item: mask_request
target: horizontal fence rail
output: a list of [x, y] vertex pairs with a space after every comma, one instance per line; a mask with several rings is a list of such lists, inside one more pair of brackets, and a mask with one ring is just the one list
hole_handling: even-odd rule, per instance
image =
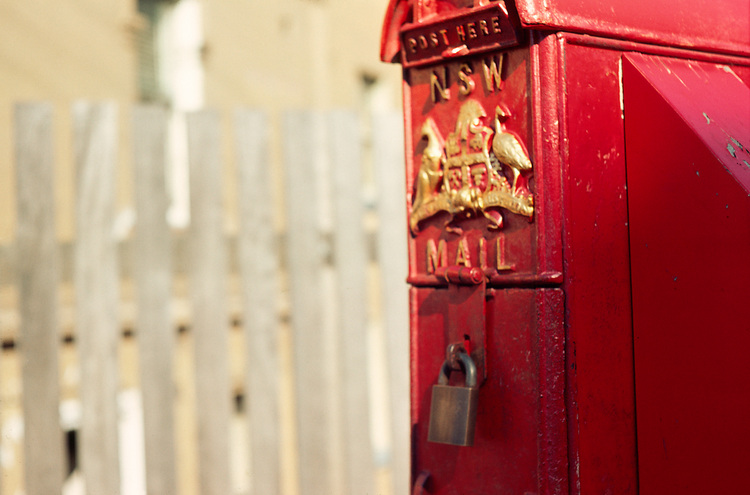
[[[130, 495], [409, 494], [409, 404], [408, 321], [401, 119], [397, 113], [367, 117], [353, 111], [301, 111], [284, 113], [278, 127], [268, 114], [242, 108], [227, 114], [209, 110], [180, 115], [149, 105], [120, 110], [112, 103], [77, 102], [71, 112], [73, 178], [62, 177], [55, 150], [53, 106], [45, 103], [18, 104], [15, 109], [16, 232], [14, 241], [0, 246], [0, 368], [1, 494]], [[59, 239], [55, 183], [62, 180], [74, 184], [74, 240]], [[179, 186], [189, 191], [189, 224], [175, 229], [168, 220]], [[132, 196], [123, 201], [117, 182], [124, 176], [132, 177]], [[123, 218], [131, 220], [132, 228], [122, 228]]]

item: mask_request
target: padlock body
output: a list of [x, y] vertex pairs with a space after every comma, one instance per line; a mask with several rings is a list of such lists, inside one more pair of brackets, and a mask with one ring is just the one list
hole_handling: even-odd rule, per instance
[[478, 388], [474, 387], [451, 386], [438, 384], [433, 386], [432, 392], [429, 427], [428, 434], [428, 441], [460, 446], [472, 446], [474, 442], [474, 436], [476, 424], [477, 410]]

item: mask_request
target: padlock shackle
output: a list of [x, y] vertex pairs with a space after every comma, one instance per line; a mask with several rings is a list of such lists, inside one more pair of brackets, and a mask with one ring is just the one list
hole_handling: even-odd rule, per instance
[[[463, 369], [466, 378], [465, 383], [465, 387], [474, 388], [477, 384], [477, 369], [474, 362], [468, 353], [461, 351], [456, 354]], [[438, 384], [443, 385], [447, 385], [452, 369], [450, 360], [445, 360], [442, 364], [438, 379]]]

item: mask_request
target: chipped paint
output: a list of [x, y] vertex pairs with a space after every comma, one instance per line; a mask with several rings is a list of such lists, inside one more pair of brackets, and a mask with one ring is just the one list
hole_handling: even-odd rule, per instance
[[740, 142], [735, 139], [735, 138], [730, 136], [730, 140], [741, 150], [744, 151], [744, 148]]
[[720, 64], [716, 64], [716, 67], [721, 70], [733, 76], [739, 81], [745, 84], [743, 80], [734, 72], [730, 66]]
[[687, 84], [676, 74], [678, 73], [673, 73], [675, 74], [672, 74], [684, 87], [689, 88]]
[[711, 123], [711, 119], [709, 117], [706, 112], [701, 113], [703, 114], [703, 115], [706, 119], [706, 123], [709, 124]]
[[750, 163], [748, 161], [744, 160], [743, 161], [744, 165], [749, 169], [750, 169]]
[[732, 156], [732, 157], [736, 158], [737, 157], [735, 148], [733, 147], [731, 143], [728, 143], [727, 145], [727, 149]]
[[625, 120], [624, 119], [624, 92], [623, 83], [622, 56], [619, 60], [618, 65], [619, 90], [619, 99], [621, 115], [621, 119]]

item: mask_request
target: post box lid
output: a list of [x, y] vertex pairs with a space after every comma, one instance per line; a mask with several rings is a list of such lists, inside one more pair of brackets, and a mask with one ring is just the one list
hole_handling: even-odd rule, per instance
[[524, 27], [535, 27], [586, 33], [635, 41], [707, 51], [715, 51], [739, 55], [750, 55], [750, 0], [714, 0], [710, 2], [699, 0], [677, 0], [663, 1], [641, 0], [611, 0], [603, 2], [599, 0], [517, 0], [515, 4]]
[[381, 60], [389, 62], [402, 62], [401, 32], [418, 24], [435, 24], [466, 15], [473, 10], [493, 4], [501, 5], [512, 22], [531, 29], [574, 32], [662, 45], [745, 56], [750, 56], [750, 0], [714, 0], [710, 2], [699, 0], [673, 0], [666, 2], [645, 0], [541, 0], [390, 0], [383, 27], [381, 43]]

